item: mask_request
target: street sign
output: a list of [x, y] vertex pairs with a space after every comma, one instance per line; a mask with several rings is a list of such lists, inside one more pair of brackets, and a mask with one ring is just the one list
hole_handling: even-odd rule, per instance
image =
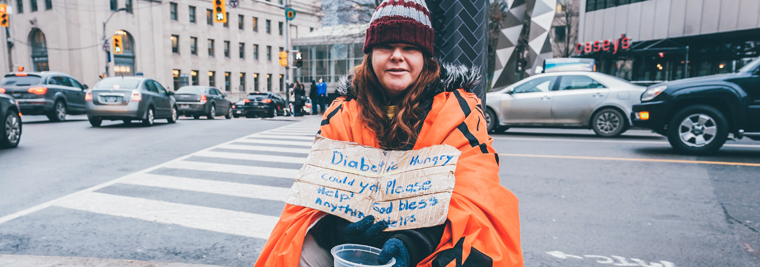
[[294, 9], [290, 8], [289, 8], [285, 10], [286, 19], [288, 20], [292, 20], [294, 19], [296, 15], [296, 11]]
[[102, 49], [104, 50], [102, 51], [109, 51], [110, 49], [109, 43], [107, 42], [106, 41], [103, 45]]
[[228, 0], [230, 1], [229, 3], [230, 7], [235, 8], [239, 7], [240, 2], [238, 1], [240, 0]]

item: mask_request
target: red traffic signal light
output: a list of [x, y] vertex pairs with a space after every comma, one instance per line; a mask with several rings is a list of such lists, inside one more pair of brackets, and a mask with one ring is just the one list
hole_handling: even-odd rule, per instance
[[9, 27], [9, 20], [7, 12], [7, 6], [4, 4], [0, 4], [0, 26], [5, 27]]

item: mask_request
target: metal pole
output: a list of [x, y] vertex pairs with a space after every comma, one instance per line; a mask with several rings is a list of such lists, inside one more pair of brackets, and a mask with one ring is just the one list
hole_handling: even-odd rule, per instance
[[[104, 51], [105, 55], [106, 55], [105, 60], [105, 71], [104, 76], [107, 77], [109, 76], [108, 70], [109, 66], [108, 67], [109, 61], [109, 56], [110, 58], [109, 51]], [[103, 44], [105, 45], [107, 41], [106, 32], [106, 25], [107, 21], [105, 22], [103, 22]], [[110, 46], [109, 49], [110, 51]]]
[[[285, 82], [284, 84], [286, 88], [285, 87], [286, 97], [285, 95], [286, 103], [286, 107], [290, 109], [290, 93], [288, 84], [289, 78], [288, 74], [289, 70], [289, 65], [285, 67]], [[285, 25], [285, 47], [284, 51], [288, 54], [288, 59], [290, 55], [289, 38], [289, 21], [286, 16]], [[289, 7], [288, 0], [284, 0], [284, 6], [286, 10]], [[294, 110], [291, 110], [291, 116], [294, 116]]]
[[689, 46], [686, 46], [685, 64], [684, 65], [684, 78], [688, 78], [689, 76], [688, 70], [689, 58]]

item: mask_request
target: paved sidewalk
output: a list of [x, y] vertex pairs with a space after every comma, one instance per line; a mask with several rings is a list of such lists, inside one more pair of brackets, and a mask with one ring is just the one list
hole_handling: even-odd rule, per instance
[[88, 258], [80, 257], [65, 257], [47, 256], [25, 255], [16, 255], [0, 254], [0, 267], [89, 267], [219, 267], [214, 265], [205, 265], [181, 263], [146, 261], [137, 261], [121, 259]]

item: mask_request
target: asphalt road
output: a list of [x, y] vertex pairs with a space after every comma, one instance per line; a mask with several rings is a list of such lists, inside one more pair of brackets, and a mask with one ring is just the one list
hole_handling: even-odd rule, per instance
[[[254, 263], [284, 204], [282, 192], [287, 192], [308, 151], [309, 141], [319, 122], [318, 117], [307, 117], [305, 121], [247, 119], [181, 120], [176, 124], [159, 123], [152, 128], [105, 121], [102, 128], [91, 128], [84, 117], [77, 116], [64, 123], [49, 123], [42, 117], [27, 116], [20, 148], [0, 151], [0, 254], [99, 258], [235, 266], [249, 266]], [[731, 142], [717, 154], [709, 157], [676, 155], [663, 137], [643, 131], [630, 131], [620, 138], [602, 139], [585, 130], [512, 129], [502, 134], [493, 134], [494, 146], [501, 154], [501, 182], [520, 198], [521, 236], [526, 266], [758, 266], [760, 245], [760, 143], [746, 140]]]

